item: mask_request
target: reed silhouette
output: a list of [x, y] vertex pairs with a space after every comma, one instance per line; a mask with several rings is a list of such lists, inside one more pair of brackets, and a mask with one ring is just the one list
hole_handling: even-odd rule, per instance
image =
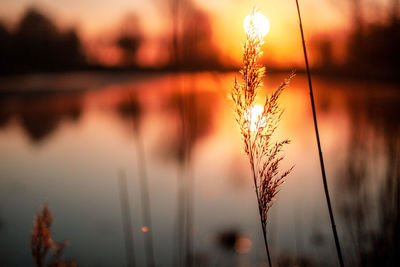
[[132, 226], [131, 214], [130, 210], [129, 199], [128, 186], [125, 171], [121, 169], [118, 173], [118, 177], [119, 191], [120, 201], [122, 220], [124, 239], [126, 259], [126, 267], [132, 267], [136, 266], [135, 258], [134, 241]]
[[311, 105], [313, 117], [313, 121], [315, 130], [317, 144], [318, 148], [321, 171], [324, 189], [325, 194], [329, 213], [331, 225], [336, 247], [339, 263], [341, 267], [345, 266], [344, 265], [340, 244], [336, 228], [336, 226], [332, 209], [331, 204], [327, 181], [325, 170], [325, 166], [323, 158], [320, 140], [317, 121], [315, 105], [314, 100], [312, 83], [310, 70], [305, 41], [302, 23], [300, 9], [298, 0], [296, 0], [296, 4], [299, 22], [300, 31], [305, 62], [307, 74]]
[[146, 259], [147, 266], [155, 266], [153, 238], [153, 229], [151, 217], [151, 205], [146, 166], [144, 145], [141, 136], [141, 122], [143, 111], [136, 91], [130, 91], [126, 98], [118, 107], [119, 113], [125, 117], [129, 118], [132, 124], [136, 148], [136, 156], [140, 188], [141, 202], [142, 218], [143, 222], [142, 231], [144, 235]]
[[[76, 267], [77, 265], [74, 261], [65, 261], [61, 260], [64, 250], [67, 246], [69, 244], [68, 241], [57, 242], [52, 239], [51, 228], [53, 220], [52, 215], [47, 205], [45, 203], [42, 207], [41, 213], [37, 214], [34, 218], [34, 223], [33, 228], [31, 232], [31, 239], [30, 244], [32, 256], [34, 262], [37, 267]], [[50, 253], [52, 254], [50, 257]]]

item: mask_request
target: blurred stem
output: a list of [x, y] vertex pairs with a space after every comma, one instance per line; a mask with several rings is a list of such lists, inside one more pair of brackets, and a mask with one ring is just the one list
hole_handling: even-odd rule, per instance
[[[151, 267], [155, 267], [154, 255], [152, 230], [151, 211], [150, 198], [149, 194], [148, 181], [146, 169], [144, 148], [140, 133], [139, 119], [134, 117], [132, 121], [136, 144], [137, 152], [137, 166], [139, 175], [140, 185], [141, 190], [140, 191], [141, 197], [143, 224], [144, 227], [147, 227], [147, 231], [143, 231], [144, 237], [147, 266]], [[131, 93], [130, 98], [132, 107], [135, 106], [135, 101]]]
[[194, 204], [194, 178], [192, 174], [191, 157], [191, 151], [193, 140], [190, 138], [195, 138], [194, 134], [197, 130], [196, 110], [195, 91], [195, 78], [191, 79], [192, 83], [188, 89], [190, 93], [187, 101], [185, 101], [186, 107], [186, 115], [191, 123], [190, 125], [191, 129], [187, 131], [186, 140], [186, 151], [187, 173], [187, 184], [186, 182], [187, 190], [186, 188], [187, 194], [186, 199], [187, 203], [186, 222], [186, 266], [191, 267], [193, 264], [193, 226]]
[[177, 220], [178, 226], [178, 266], [183, 266], [184, 258], [184, 241], [185, 219], [184, 213], [185, 209], [185, 177], [184, 179], [185, 169], [182, 165], [179, 169], [180, 174], [178, 178], [178, 216]]
[[123, 228], [125, 245], [126, 255], [126, 267], [135, 267], [135, 254], [134, 249], [133, 234], [131, 220], [128, 189], [127, 184], [125, 172], [122, 169], [118, 174], [119, 190], [120, 202]]
[[185, 266], [187, 267], [191, 267], [192, 265], [192, 242], [193, 220], [192, 216], [193, 212], [193, 182], [189, 169], [188, 169], [186, 185], [186, 261]]
[[139, 172], [141, 189], [142, 209], [143, 223], [146, 228], [147, 226], [147, 232], [144, 232], [146, 252], [147, 265], [151, 267], [155, 266], [154, 258], [153, 239], [152, 230], [151, 213], [149, 192], [147, 175], [146, 171], [144, 150], [143, 146], [142, 141], [139, 134], [137, 134], [137, 161]]
[[308, 59], [303, 29], [300, 11], [298, 0], [296, 0], [297, 11], [299, 20], [299, 24], [305, 61], [307, 74], [310, 93], [311, 106], [312, 106], [313, 119], [319, 154], [320, 165], [321, 169], [322, 177], [326, 199], [328, 207], [331, 225], [336, 247], [339, 263], [341, 267], [344, 266], [342, 254], [338, 236], [336, 230], [336, 226], [332, 209], [331, 204], [327, 182], [324, 163], [321, 146], [317, 122], [316, 112], [314, 99], [312, 85], [311, 76]]

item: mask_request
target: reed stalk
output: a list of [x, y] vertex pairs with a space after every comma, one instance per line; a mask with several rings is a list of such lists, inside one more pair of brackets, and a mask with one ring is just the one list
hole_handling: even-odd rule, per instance
[[337, 253], [340, 266], [342, 267], [344, 266], [342, 254], [339, 240], [336, 228], [336, 226], [332, 209], [331, 204], [327, 182], [324, 163], [321, 146], [318, 128], [316, 113], [311, 76], [311, 75], [305, 42], [301, 16], [299, 4], [298, 0], [295, 0], [296, 4], [299, 22], [300, 31], [305, 62], [308, 81], [313, 118], [314, 125], [317, 143], [318, 148], [320, 165], [323, 183], [324, 189], [325, 194], [330, 218], [331, 226], [334, 237]]
[[[175, 224], [176, 240], [173, 245], [173, 266], [183, 266], [185, 259], [184, 248], [185, 250], [185, 210], [186, 212], [185, 203], [186, 190], [185, 175], [185, 161], [184, 158], [179, 167], [177, 181], [177, 216]], [[173, 55], [171, 61], [173, 64], [173, 69], [176, 79], [175, 85], [178, 87], [181, 79], [178, 75], [181, 69], [180, 62], [180, 45], [178, 33], [179, 31], [179, 23], [181, 18], [180, 9], [180, 0], [171, 0], [171, 13], [172, 27], [171, 54]], [[183, 97], [180, 96], [178, 100], [179, 112], [181, 120], [181, 144], [183, 148], [185, 144], [184, 135], [185, 134], [184, 130], [185, 126], [184, 117]]]
[[278, 126], [282, 115], [282, 111], [279, 106], [279, 98], [282, 92], [288, 85], [291, 79], [295, 74], [293, 73], [270, 95], [265, 98], [263, 108], [255, 104], [258, 90], [262, 87], [262, 81], [265, 71], [264, 67], [257, 63], [262, 54], [263, 36], [263, 31], [266, 35], [265, 29], [260, 29], [263, 19], [259, 20], [261, 14], [255, 8], [252, 13], [245, 19], [246, 39], [244, 46], [243, 57], [243, 65], [240, 71], [243, 82], [238, 82], [235, 78], [235, 83], [231, 94], [234, 104], [234, 110], [236, 114], [236, 120], [239, 126], [244, 143], [244, 150], [248, 156], [253, 177], [265, 247], [268, 259], [269, 266], [272, 267], [272, 263], [269, 250], [267, 236], [267, 226], [268, 212], [272, 205], [278, 192], [286, 177], [291, 171], [293, 167], [283, 172], [280, 172], [280, 164], [284, 157], [281, 153], [284, 145], [291, 143], [288, 139], [281, 141], [273, 142], [272, 138]]
[[185, 198], [186, 194], [185, 177], [185, 167], [180, 165], [179, 170], [178, 180], [177, 203], [178, 204], [177, 211], [177, 240], [178, 244], [177, 258], [176, 262], [177, 262], [176, 266], [184, 266], [185, 258], [185, 234], [184, 236], [185, 230], [185, 217], [186, 203]]
[[148, 180], [146, 168], [145, 155], [143, 143], [140, 133], [140, 117], [141, 109], [135, 94], [130, 94], [130, 98], [133, 118], [133, 127], [135, 136], [137, 157], [137, 165], [140, 183], [140, 187], [142, 217], [143, 223], [142, 231], [144, 235], [145, 249], [146, 258], [147, 266], [151, 267], [155, 266], [154, 254], [154, 250], [152, 228], [151, 212], [150, 195], [148, 185]]
[[193, 177], [190, 172], [190, 167], [188, 167], [187, 179], [186, 200], [187, 203], [186, 208], [186, 256], [185, 267], [189, 267], [193, 266], [193, 231], [193, 226], [194, 220], [193, 222], [194, 208], [194, 181]]
[[138, 135], [137, 142], [137, 159], [139, 171], [141, 192], [142, 212], [143, 219], [143, 223], [144, 227], [142, 228], [144, 236], [146, 249], [146, 257], [148, 267], [155, 267], [154, 252], [153, 239], [152, 228], [150, 199], [148, 186], [148, 182], [145, 164], [144, 154], [144, 150], [142, 142]]
[[185, 149], [186, 173], [186, 241], [185, 239], [186, 255], [185, 266], [190, 267], [194, 265], [193, 259], [194, 257], [194, 240], [193, 236], [194, 224], [194, 195], [195, 191], [194, 184], [193, 167], [191, 163], [193, 145], [195, 141], [197, 128], [197, 117], [196, 110], [197, 110], [195, 97], [196, 95], [195, 90], [194, 79], [192, 76], [191, 83], [187, 88], [189, 95], [183, 99], [184, 107], [184, 116], [186, 115], [186, 131], [184, 138], [185, 140], [185, 144], [184, 151]]
[[119, 191], [120, 201], [122, 220], [124, 237], [126, 254], [126, 267], [136, 267], [135, 260], [135, 254], [132, 228], [130, 208], [129, 201], [129, 196], [125, 172], [122, 170], [118, 172]]

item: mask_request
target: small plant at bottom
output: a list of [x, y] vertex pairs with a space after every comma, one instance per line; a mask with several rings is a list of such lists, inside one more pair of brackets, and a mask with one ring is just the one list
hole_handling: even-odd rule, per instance
[[[78, 265], [74, 262], [70, 261], [62, 261], [61, 258], [64, 250], [68, 244], [68, 241], [57, 242], [52, 239], [50, 228], [52, 224], [52, 216], [48, 207], [45, 203], [42, 207], [42, 211], [34, 217], [34, 221], [33, 228], [31, 234], [31, 240], [30, 244], [33, 260], [37, 267], [75, 267]], [[50, 253], [50, 252], [53, 253], [49, 258]], [[46, 263], [48, 257], [49, 257], [48, 263]]]

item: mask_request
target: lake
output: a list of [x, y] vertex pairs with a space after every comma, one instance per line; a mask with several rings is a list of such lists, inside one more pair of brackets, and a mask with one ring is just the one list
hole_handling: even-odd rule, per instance
[[[0, 266], [33, 266], [29, 244], [34, 215], [38, 213], [43, 203], [47, 203], [53, 215], [52, 233], [55, 241], [70, 240], [63, 258], [73, 260], [80, 266], [126, 266], [126, 219], [130, 213], [136, 264], [146, 266], [146, 239], [149, 235], [146, 215], [150, 214], [155, 266], [175, 266], [180, 254], [190, 251], [196, 266], [266, 266], [266, 258], [250, 167], [234, 117], [230, 93], [236, 74], [210, 72], [175, 74], [85, 72], [81, 73], [27, 75], [0, 78]], [[376, 263], [398, 259], [400, 194], [400, 90], [399, 85], [379, 82], [315, 77], [314, 82], [319, 128], [331, 199], [345, 260], [349, 267], [365, 262]], [[306, 76], [298, 74], [280, 98], [284, 113], [276, 134], [277, 139], [290, 138], [291, 143], [285, 147], [282, 169], [295, 166], [278, 195], [269, 215], [267, 228], [272, 261], [282, 266], [337, 266], [336, 252], [322, 182]], [[277, 87], [287, 74], [267, 74], [259, 101]]]

